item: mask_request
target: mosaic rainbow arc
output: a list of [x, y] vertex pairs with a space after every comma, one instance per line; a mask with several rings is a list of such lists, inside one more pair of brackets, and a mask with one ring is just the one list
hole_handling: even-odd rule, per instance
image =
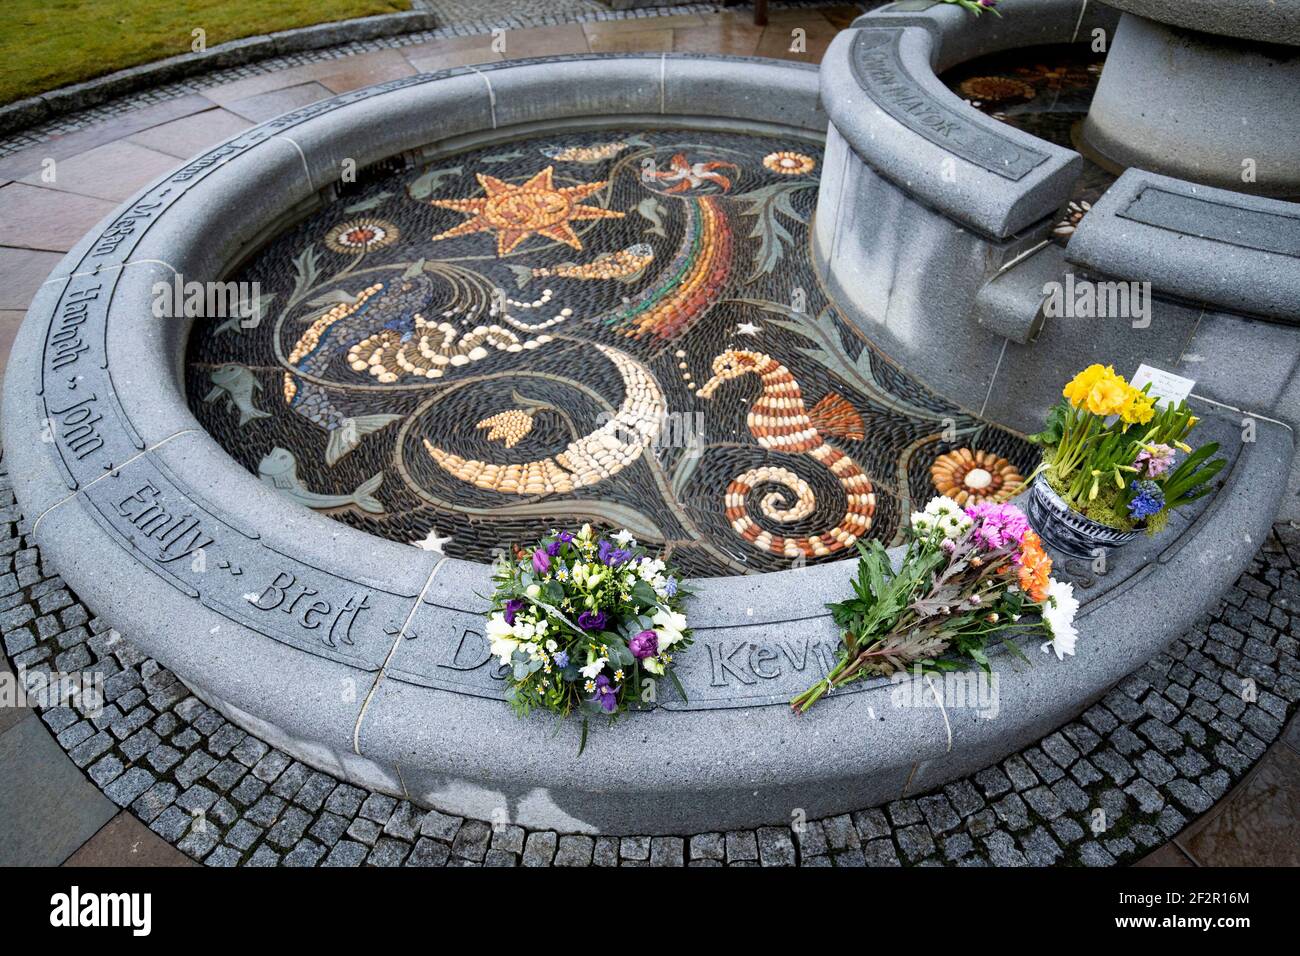
[[438, 159], [419, 169], [388, 163], [364, 171], [345, 196], [268, 244], [235, 279], [260, 283], [269, 318], [252, 328], [215, 321], [195, 329], [187, 360], [189, 397], [197, 416], [235, 458], [293, 500], [364, 530], [403, 542], [436, 543], [451, 555], [480, 560], [559, 525], [585, 521], [628, 527], [696, 576], [774, 570], [844, 554], [861, 539], [895, 540], [914, 499], [934, 495], [937, 484], [967, 500], [1008, 495], [1035, 461], [1028, 444], [932, 395], [864, 342], [826, 300], [805, 252], [822, 153], [816, 143], [721, 132], [632, 130], [542, 137]]

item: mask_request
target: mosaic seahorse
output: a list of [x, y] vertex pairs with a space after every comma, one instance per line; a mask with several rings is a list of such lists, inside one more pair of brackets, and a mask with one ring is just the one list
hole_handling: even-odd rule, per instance
[[713, 195], [681, 199], [685, 211], [683, 239], [676, 253], [645, 290], [626, 304], [614, 310], [603, 322], [636, 340], [651, 334], [663, 340], [670, 340], [684, 333], [711, 309], [726, 284], [731, 269], [733, 236], [720, 202]]
[[764, 353], [732, 349], [719, 354], [712, 363], [713, 376], [696, 394], [708, 400], [725, 381], [751, 373], [759, 376], [763, 389], [748, 411], [747, 424], [760, 446], [775, 451], [806, 454], [828, 468], [838, 480], [847, 498], [846, 514], [837, 526], [827, 532], [806, 537], [786, 537], [763, 530], [747, 513], [745, 501], [753, 487], [769, 482], [785, 486], [796, 497], [791, 507], [783, 493], [774, 491], [763, 497], [760, 508], [767, 517], [780, 522], [798, 521], [814, 513], [815, 495], [806, 482], [785, 468], [765, 466], [746, 471], [732, 479], [725, 493], [726, 516], [735, 531], [757, 549], [789, 557], [826, 555], [849, 547], [871, 528], [876, 502], [871, 482], [849, 456], [827, 443], [823, 435], [861, 440], [864, 436], [862, 418], [844, 398], [832, 392], [806, 411], [798, 383], [786, 367]]
[[592, 485], [621, 471], [636, 460], [654, 439], [662, 422], [666, 406], [662, 391], [648, 369], [621, 351], [599, 344], [593, 346], [614, 364], [623, 379], [624, 398], [617, 412], [596, 430], [569, 443], [565, 450], [551, 457], [523, 463], [497, 464], [462, 457], [436, 447], [426, 438], [423, 445], [436, 463], [449, 474], [485, 490], [522, 495], [536, 495], [554, 492], [571, 492], [576, 488]]

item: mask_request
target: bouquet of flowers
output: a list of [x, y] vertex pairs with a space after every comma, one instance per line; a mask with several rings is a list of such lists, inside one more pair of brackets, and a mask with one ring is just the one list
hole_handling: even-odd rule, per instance
[[[1194, 501], [1211, 491], [1208, 483], [1225, 465], [1224, 459], [1208, 460], [1220, 447], [1212, 442], [1194, 451], [1185, 441], [1197, 421], [1183, 401], [1157, 410], [1155, 398], [1131, 385], [1111, 367], [1093, 364], [1074, 377], [1063, 389], [1063, 400], [1050, 410], [1044, 430], [1029, 439], [1044, 447], [1041, 476], [1071, 509], [1102, 525], [1124, 532], [1145, 528], [1149, 534], [1163, 530], [1173, 509]], [[1175, 467], [1178, 450], [1188, 456]]]
[[[842, 634], [842, 652], [828, 676], [791, 701], [792, 710], [801, 714], [836, 687], [874, 675], [887, 675], [916, 666], [935, 671], [959, 668], [958, 661], [940, 658], [951, 652], [989, 669], [985, 646], [991, 635], [1019, 626], [1042, 627], [1050, 637], [1042, 649], [1052, 648], [1059, 659], [1074, 652], [1077, 635], [1073, 622], [1078, 606], [1071, 584], [1051, 578], [1052, 563], [1021, 510], [1010, 504], [981, 503], [964, 508], [942, 495], [931, 500], [923, 511], [911, 514], [907, 548], [896, 572], [879, 540], [859, 546], [860, 556], [852, 599], [827, 605]], [[1019, 623], [1026, 612], [1037, 612], [1041, 621], [1032, 625]]]
[[667, 675], [685, 698], [673, 669], [674, 657], [690, 645], [692, 635], [681, 607], [685, 594], [676, 571], [645, 552], [626, 528], [608, 537], [585, 525], [576, 533], [554, 530], [531, 549], [498, 564], [494, 576], [496, 586], [486, 628], [492, 654], [509, 669], [510, 701], [519, 715], [540, 707], [564, 716], [576, 710], [584, 714], [583, 741], [585, 747], [588, 716], [604, 714], [614, 717], [651, 697], [653, 679]]

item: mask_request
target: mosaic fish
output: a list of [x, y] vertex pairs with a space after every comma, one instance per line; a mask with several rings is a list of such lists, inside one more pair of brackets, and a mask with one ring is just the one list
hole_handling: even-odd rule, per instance
[[630, 302], [616, 309], [603, 322], [628, 336], [639, 339], [651, 334], [663, 340], [670, 340], [686, 332], [713, 307], [726, 285], [731, 272], [733, 236], [720, 202], [712, 195], [682, 199], [684, 214], [683, 238], [673, 257], [643, 292]]
[[649, 370], [626, 354], [604, 345], [594, 344], [595, 348], [611, 361], [622, 377], [624, 398], [617, 412], [594, 431], [569, 443], [565, 450], [551, 457], [522, 463], [498, 464], [464, 458], [434, 445], [426, 438], [423, 442], [427, 452], [443, 470], [463, 481], [486, 490], [518, 495], [540, 495], [555, 492], [567, 493], [577, 488], [593, 485], [618, 473], [638, 459], [658, 433], [666, 410], [666, 403], [662, 391]]
[[[394, 330], [394, 334], [408, 333], [414, 326], [415, 316], [432, 305], [435, 290], [432, 279], [421, 271], [408, 270], [400, 279], [376, 282], [360, 292], [353, 302], [339, 303], [317, 318], [299, 339], [288, 357], [288, 363], [305, 376], [323, 377], [336, 357], [358, 341], [382, 329]], [[294, 412], [327, 431], [329, 435], [325, 456], [326, 463], [332, 465], [356, 448], [362, 437], [380, 429], [401, 417], [394, 414], [348, 416], [333, 404], [326, 390], [311, 379], [285, 372], [282, 395]]]
[[627, 139], [607, 142], [585, 147], [575, 146], [566, 147], [554, 146], [547, 146], [540, 149], [542, 155], [559, 162], [567, 162], [591, 165], [612, 159], [631, 146], [649, 146], [650, 144], [639, 137], [631, 137]]
[[751, 469], [732, 479], [725, 493], [726, 518], [734, 530], [755, 548], [791, 558], [823, 556], [852, 546], [872, 525], [876, 502], [872, 483], [848, 455], [828, 443], [822, 435], [861, 440], [865, 433], [860, 414], [841, 396], [831, 393], [807, 411], [797, 381], [785, 366], [764, 353], [730, 349], [716, 356], [712, 364], [713, 376], [695, 394], [709, 400], [723, 383], [750, 373], [759, 376], [763, 392], [750, 406], [746, 423], [762, 448], [787, 454], [806, 454], [830, 470], [842, 487], [846, 500], [846, 511], [840, 523], [828, 532], [801, 537], [787, 537], [762, 529], [748, 514], [746, 500], [753, 488], [766, 484], [782, 485], [796, 497], [793, 506], [782, 492], [770, 492], [761, 499], [760, 508], [768, 518], [785, 524], [811, 516], [817, 503], [810, 485], [786, 468], [767, 466]]
[[227, 408], [238, 408], [240, 427], [253, 420], [271, 417], [269, 413], [254, 407], [254, 393], [261, 391], [262, 387], [251, 370], [241, 365], [224, 364], [209, 374], [214, 387], [204, 397], [204, 402], [212, 402], [224, 396]]
[[563, 263], [553, 267], [542, 267], [508, 266], [514, 273], [521, 289], [533, 278], [553, 277], [583, 281], [613, 279], [624, 282], [634, 282], [654, 260], [653, 248], [645, 243], [637, 243], [621, 250], [602, 254], [587, 264]]
[[260, 479], [304, 506], [319, 510], [329, 510], [353, 505], [366, 513], [381, 514], [386, 510], [374, 495], [382, 483], [383, 473], [378, 473], [358, 486], [350, 495], [319, 494], [308, 490], [297, 474], [297, 463], [294, 455], [285, 448], [276, 447], [261, 460], [257, 469]]

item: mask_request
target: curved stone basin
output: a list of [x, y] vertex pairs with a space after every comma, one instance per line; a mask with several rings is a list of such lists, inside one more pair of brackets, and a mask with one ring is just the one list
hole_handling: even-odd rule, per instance
[[1103, 576], [1074, 568], [1085, 595], [1079, 656], [1062, 664], [1031, 647], [1033, 667], [1006, 653], [994, 654], [1000, 684], [995, 719], [968, 708], [916, 706], [887, 682], [862, 683], [795, 721], [782, 704], [816, 677], [837, 636], [823, 604], [843, 594], [845, 570], [832, 562], [750, 576], [701, 579], [691, 612], [698, 640], [681, 672], [691, 699], [662, 698], [658, 709], [597, 730], [585, 754], [577, 756], [577, 727], [511, 717], [479, 639], [487, 567], [381, 539], [287, 502], [212, 440], [187, 407], [182, 363], [189, 323], [152, 317], [154, 283], [226, 277], [290, 220], [312, 212], [347, 158], [359, 168], [432, 142], [449, 151], [564, 127], [676, 126], [815, 137], [821, 125], [815, 72], [782, 64], [675, 56], [588, 57], [425, 75], [337, 97], [242, 133], [144, 191], [78, 244], [42, 288], [22, 328], [5, 381], [5, 441], [18, 496], [40, 546], [86, 602], [236, 722], [308, 762], [354, 781], [458, 813], [568, 830], [687, 832], [788, 820], [797, 810], [816, 816], [920, 792], [996, 759], [1067, 720], [1185, 627], [1244, 566], [1269, 523], [1292, 448], [1288, 432], [1261, 420], [1253, 443], [1242, 445], [1238, 421], [1205, 408], [1207, 434], [1222, 439], [1231, 457], [1230, 488], [1154, 540], [1122, 552]]

